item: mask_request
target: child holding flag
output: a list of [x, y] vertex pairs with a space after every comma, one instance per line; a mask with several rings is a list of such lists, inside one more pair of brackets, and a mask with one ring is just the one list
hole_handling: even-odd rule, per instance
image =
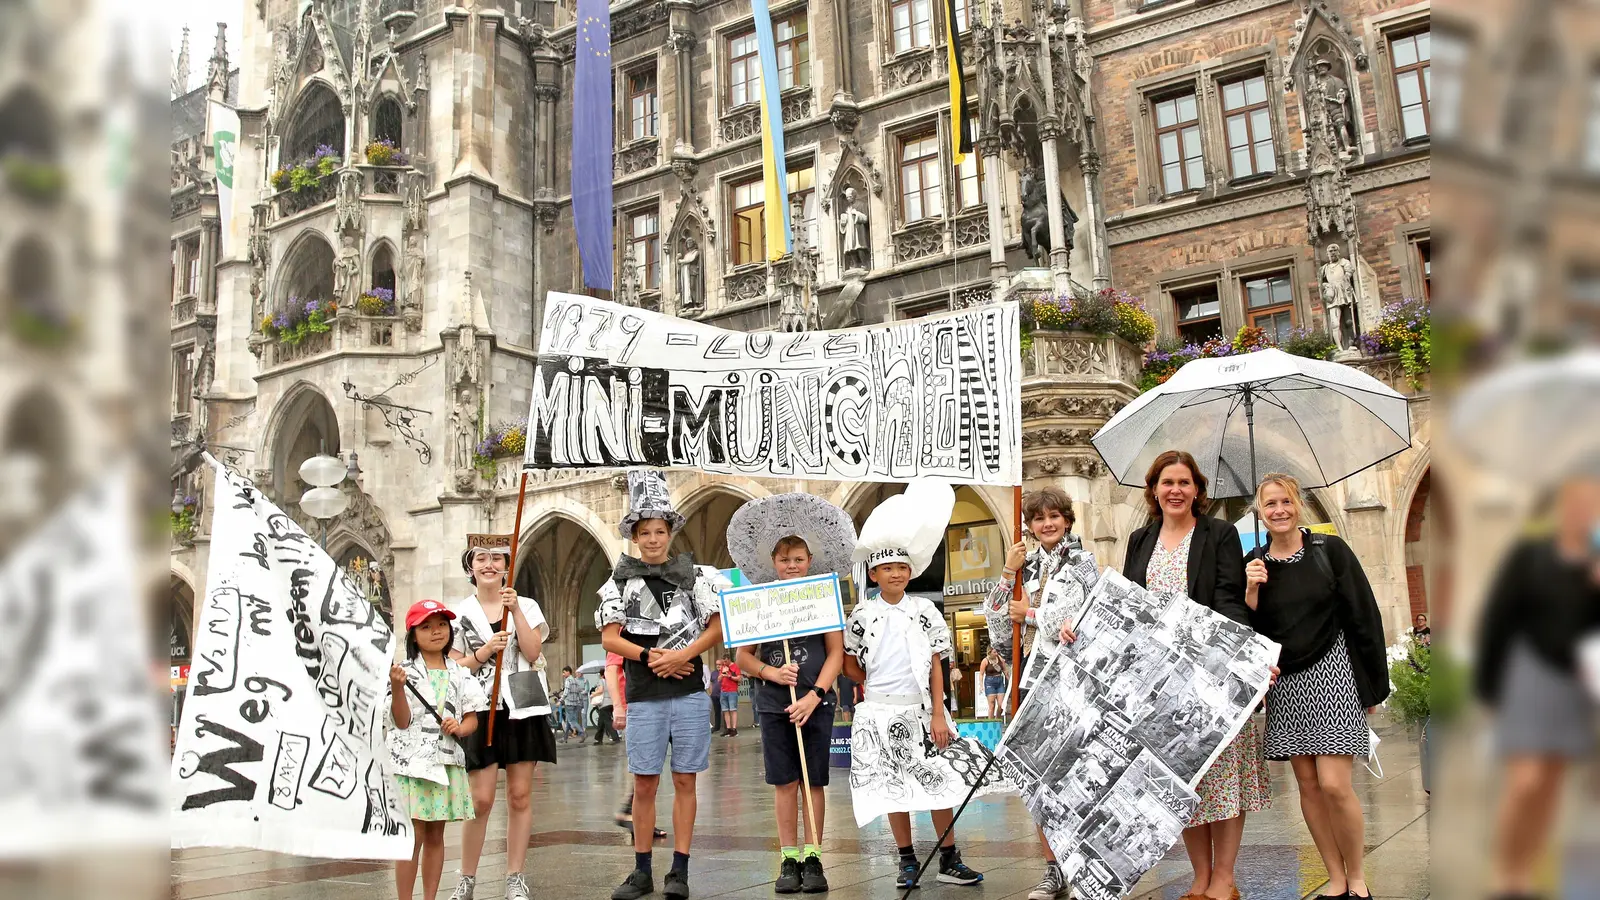
[[[775, 789], [775, 808], [781, 852], [779, 873], [774, 890], [781, 894], [827, 892], [828, 886], [820, 856], [832, 727], [837, 698], [832, 687], [844, 664], [844, 634], [837, 631], [740, 647], [737, 652], [737, 666], [758, 682], [753, 696], [761, 734], [766, 782]], [[745, 503], [730, 520], [728, 546], [735, 563], [753, 585], [805, 577], [812, 574], [848, 573], [855, 536], [849, 514], [813, 494], [787, 493]], [[805, 799], [810, 811], [810, 828], [801, 806], [801, 780], [807, 780]], [[797, 818], [807, 834], [803, 847], [798, 838]]]
[[455, 614], [436, 600], [423, 600], [413, 605], [406, 615], [406, 663], [391, 667], [390, 729], [388, 743], [396, 775], [395, 782], [412, 818], [415, 841], [412, 859], [395, 863], [398, 898], [411, 900], [420, 863], [424, 897], [436, 897], [443, 866], [445, 822], [474, 819], [474, 809], [464, 751], [458, 742], [477, 731], [477, 713], [488, 709], [488, 700], [477, 681], [464, 668], [445, 654], [453, 639]]

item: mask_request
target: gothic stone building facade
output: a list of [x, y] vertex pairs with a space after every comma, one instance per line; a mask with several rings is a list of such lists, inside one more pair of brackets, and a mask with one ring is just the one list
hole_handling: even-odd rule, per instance
[[[1382, 304], [1426, 291], [1427, 142], [1399, 80], [1425, 70], [1393, 64], [1399, 40], [1427, 33], [1428, 4], [1272, 0], [959, 4], [963, 53], [980, 139], [962, 166], [951, 158], [944, 23], [934, 0], [820, 1], [773, 4], [798, 252], [773, 264], [763, 260], [754, 44], [748, 5], [705, 0], [633, 0], [613, 5], [617, 295], [629, 302], [745, 331], [778, 327], [786, 310], [821, 328], [906, 319], [980, 302], [1115, 285], [1145, 297], [1167, 336], [1311, 325], [1323, 315], [1318, 269], [1331, 242], [1351, 264], [1344, 289], [1364, 324]], [[214, 370], [197, 386], [212, 442], [238, 448], [236, 461], [298, 518], [298, 463], [320, 451], [358, 459], [350, 510], [329, 524], [329, 552], [378, 562], [394, 604], [466, 592], [457, 561], [465, 532], [511, 530], [519, 461], [476, 458], [477, 443], [498, 424], [525, 416], [543, 295], [580, 288], [569, 193], [573, 28], [571, 3], [262, 1], [248, 6], [238, 52], [241, 129], [233, 205], [215, 270]], [[1080, 531], [1105, 564], [1120, 564], [1123, 538], [1143, 521], [1142, 497], [1109, 481], [1086, 439], [1135, 394], [1141, 350], [1115, 338], [1040, 334], [1026, 363], [1024, 456], [1027, 485], [1060, 484], [1076, 499]], [[552, 661], [562, 664], [593, 642], [593, 591], [624, 545], [614, 530], [625, 501], [612, 472], [534, 473], [529, 479], [518, 584], [541, 601], [553, 627]], [[1397, 631], [1423, 586], [1408, 587], [1408, 567], [1422, 564], [1428, 395], [1405, 384], [1392, 361], [1357, 360], [1414, 395], [1417, 448], [1317, 498], [1317, 515], [1356, 543]], [[708, 563], [729, 564], [722, 532], [740, 502], [780, 490], [816, 490], [861, 519], [892, 486], [716, 478], [672, 472], [673, 496], [691, 521], [679, 541]], [[338, 300], [330, 329], [283, 341], [262, 320], [292, 311], [290, 301]], [[963, 490], [970, 519], [1013, 532], [1009, 489]], [[272, 173], [320, 151], [335, 173], [301, 193], [273, 187]], [[204, 582], [205, 515], [190, 545], [174, 549], [174, 570], [194, 589]], [[362, 149], [382, 136], [404, 151], [404, 163], [372, 165]], [[359, 299], [374, 287], [396, 292], [392, 309]]]

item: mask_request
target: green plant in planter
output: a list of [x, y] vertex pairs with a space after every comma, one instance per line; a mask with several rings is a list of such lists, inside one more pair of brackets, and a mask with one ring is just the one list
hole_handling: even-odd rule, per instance
[[1337, 345], [1327, 331], [1297, 328], [1291, 330], [1286, 338], [1278, 345], [1280, 349], [1289, 354], [1305, 358], [1320, 360], [1331, 360], [1338, 349]]
[[69, 320], [63, 320], [26, 309], [16, 309], [11, 315], [9, 324], [13, 333], [20, 341], [33, 347], [46, 348], [58, 348], [69, 342], [76, 333], [76, 322]]
[[1447, 653], [1428, 646], [1417, 645], [1409, 637], [1388, 649], [1390, 679], [1392, 691], [1386, 703], [1402, 724], [1409, 726], [1419, 725], [1431, 718], [1447, 721], [1457, 716], [1465, 704], [1468, 691], [1466, 670]]
[[378, 139], [370, 142], [365, 149], [365, 158], [369, 164], [379, 166], [400, 166], [406, 164], [405, 156], [389, 139]]
[[52, 163], [36, 161], [23, 156], [12, 155], [6, 158], [3, 165], [8, 184], [14, 191], [28, 199], [38, 202], [53, 202], [60, 197], [65, 188], [65, 173], [61, 166]]
[[187, 496], [182, 499], [180, 509], [170, 511], [170, 517], [171, 531], [174, 538], [180, 541], [187, 541], [193, 538], [197, 530], [198, 504], [195, 496]]
[[1421, 387], [1422, 376], [1432, 370], [1432, 341], [1431, 312], [1426, 302], [1412, 298], [1407, 298], [1398, 302], [1385, 305], [1379, 323], [1361, 337], [1362, 348], [1369, 355], [1396, 353], [1413, 387]]

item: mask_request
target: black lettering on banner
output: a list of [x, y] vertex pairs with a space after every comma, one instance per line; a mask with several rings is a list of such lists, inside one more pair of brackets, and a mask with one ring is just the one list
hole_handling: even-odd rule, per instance
[[229, 587], [219, 587], [210, 594], [202, 611], [202, 624], [208, 634], [216, 638], [215, 645], [199, 653], [201, 670], [194, 676], [194, 694], [198, 697], [229, 692], [235, 688], [241, 635], [241, 596], [237, 589]]
[[725, 410], [726, 390], [720, 386], [707, 386], [700, 390], [698, 398], [692, 395], [690, 387], [674, 384], [671, 388], [671, 461], [673, 465], [702, 468], [727, 466], [727, 457], [724, 439], [726, 432]]
[[377, 610], [340, 571], [336, 571], [330, 576], [320, 612], [322, 624], [350, 624], [364, 629], [373, 627], [378, 620]]
[[394, 800], [387, 791], [388, 780], [384, 778], [378, 762], [375, 760], [369, 763], [365, 778], [367, 801], [365, 817], [362, 828], [362, 833], [378, 833], [388, 836], [400, 835], [404, 830], [404, 818], [400, 813]]
[[270, 636], [271, 633], [267, 626], [270, 620], [271, 611], [269, 602], [253, 595], [240, 595], [249, 608], [249, 626], [252, 633], [259, 636]]
[[787, 345], [779, 354], [779, 363], [800, 361], [816, 360], [816, 349], [811, 344], [811, 335], [804, 333], [799, 333], [794, 335]]
[[619, 323], [619, 329], [628, 339], [624, 346], [618, 354], [617, 361], [623, 365], [628, 365], [642, 335], [645, 323], [643, 318], [634, 314], [624, 314]]
[[375, 724], [378, 696], [376, 692], [353, 679], [347, 686], [348, 693], [346, 699], [346, 703], [349, 715], [348, 733], [359, 742], [369, 743]]
[[740, 358], [736, 348], [729, 346], [731, 342], [737, 339], [735, 335], [730, 333], [717, 336], [704, 352], [703, 357], [708, 360], [732, 360]]
[[258, 786], [256, 781], [231, 767], [237, 765], [262, 762], [264, 755], [263, 745], [248, 736], [211, 721], [203, 713], [194, 717], [198, 723], [195, 732], [198, 737], [212, 734], [228, 742], [229, 746], [198, 755], [192, 762], [192, 770], [180, 777], [187, 779], [201, 772], [229, 783], [229, 787], [189, 795], [181, 806], [183, 810], [204, 808], [219, 802], [248, 801], [254, 797]]
[[[233, 482], [235, 489], [234, 496], [235, 503], [232, 508], [236, 510], [253, 510], [255, 501], [254, 490], [247, 482]], [[230, 476], [229, 481], [233, 481]]]
[[342, 734], [335, 733], [329, 741], [327, 749], [311, 776], [310, 787], [320, 792], [343, 799], [348, 799], [358, 783], [356, 769], [358, 757], [356, 751], [347, 744], [347, 738]]
[[299, 803], [299, 795], [302, 772], [309, 753], [310, 741], [308, 737], [284, 732], [280, 737], [269, 787], [269, 801], [273, 806], [292, 811]]
[[257, 532], [253, 537], [252, 541], [253, 545], [252, 550], [242, 552], [240, 557], [255, 560], [262, 569], [270, 571], [270, 566], [267, 559], [268, 551], [265, 536]]
[[139, 790], [134, 783], [145, 781], [143, 770], [144, 754], [135, 749], [125, 749], [124, 744], [135, 744], [144, 739], [148, 733], [137, 719], [126, 719], [102, 728], [85, 742], [82, 749], [83, 762], [88, 771], [87, 794], [97, 802], [148, 810], [158, 809], [161, 798], [154, 792]]
[[295, 543], [310, 545], [314, 543], [294, 521], [285, 514], [280, 512], [272, 514], [268, 518], [269, 536], [276, 542], [280, 544]]
[[291, 573], [290, 582], [291, 606], [286, 612], [292, 627], [296, 643], [296, 653], [302, 660], [308, 675], [315, 681], [321, 674], [321, 655], [304, 601], [309, 592], [306, 582], [314, 574], [308, 569], [296, 569]]
[[323, 635], [320, 644], [320, 655], [323, 663], [321, 676], [317, 681], [318, 693], [326, 707], [330, 709], [342, 709], [345, 705], [345, 699], [341, 685], [341, 671], [345, 661], [349, 655], [349, 644], [340, 634], [329, 632]]

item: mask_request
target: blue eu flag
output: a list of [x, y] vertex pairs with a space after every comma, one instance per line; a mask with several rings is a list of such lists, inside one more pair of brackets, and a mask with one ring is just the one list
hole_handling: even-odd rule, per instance
[[608, 0], [577, 0], [578, 31], [576, 45], [571, 189], [574, 221], [585, 287], [609, 291], [613, 289], [613, 95]]

